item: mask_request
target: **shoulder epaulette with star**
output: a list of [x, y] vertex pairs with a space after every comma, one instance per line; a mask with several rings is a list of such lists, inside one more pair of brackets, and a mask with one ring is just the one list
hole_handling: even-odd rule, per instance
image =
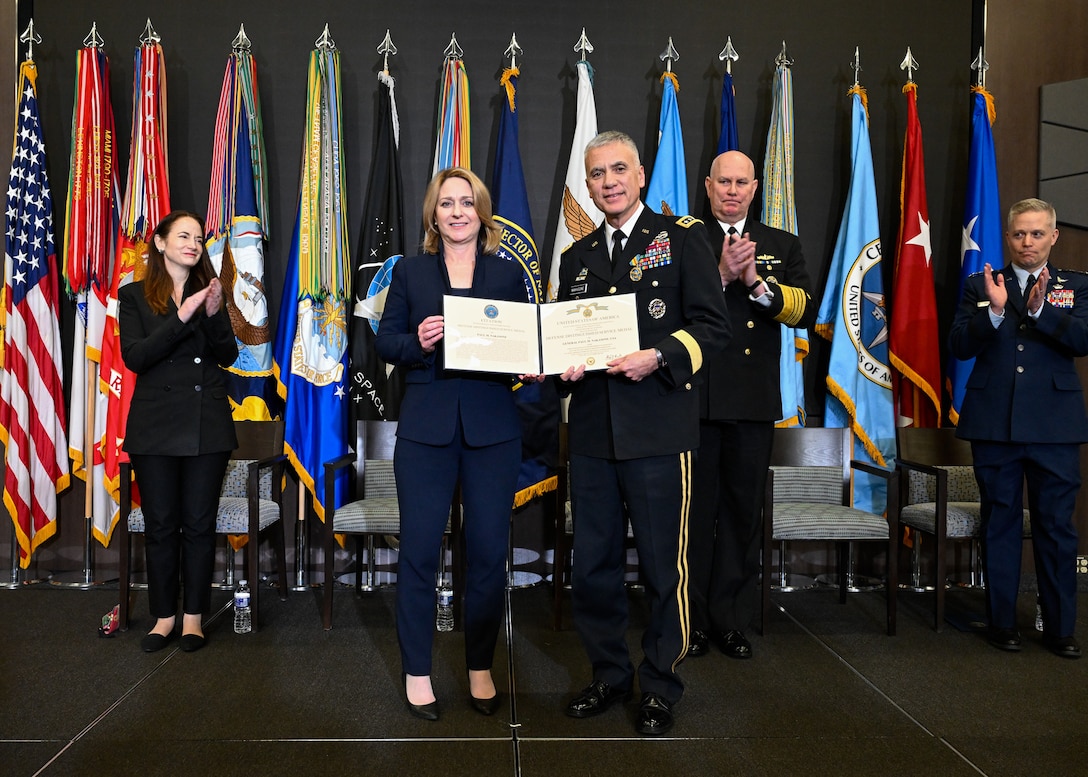
[[676, 220], [676, 225], [685, 228], [689, 228], [695, 224], [702, 224], [701, 220], [690, 215], [684, 215]]

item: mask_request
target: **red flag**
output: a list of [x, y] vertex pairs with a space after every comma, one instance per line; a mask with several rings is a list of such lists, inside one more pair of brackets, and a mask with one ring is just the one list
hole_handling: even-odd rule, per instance
[[117, 311], [117, 297], [120, 286], [142, 278], [146, 261], [147, 243], [160, 220], [170, 211], [166, 127], [166, 75], [161, 46], [157, 43], [144, 43], [135, 51], [133, 117], [129, 164], [122, 216], [102, 346], [101, 379], [103, 391], [109, 392], [106, 428], [102, 444], [106, 483], [115, 500], [119, 501], [119, 466], [127, 457], [122, 450], [128, 411], [134, 385], [134, 376], [125, 366], [121, 357]]
[[35, 89], [36, 71], [33, 61], [23, 61], [20, 71], [18, 116], [7, 198], [7, 218], [4, 299], [4, 359], [0, 385], [0, 439], [5, 445], [4, 503], [14, 523], [21, 567], [28, 568], [33, 551], [56, 532], [57, 494], [68, 486], [61, 342], [58, 317], [58, 274], [53, 232], [53, 211]]
[[940, 417], [940, 358], [937, 314], [932, 265], [930, 226], [925, 188], [924, 165], [921, 129], [916, 108], [916, 85], [912, 82], [904, 87], [908, 110], [901, 189], [901, 221], [898, 239], [891, 314], [890, 349], [898, 426], [935, 427]]

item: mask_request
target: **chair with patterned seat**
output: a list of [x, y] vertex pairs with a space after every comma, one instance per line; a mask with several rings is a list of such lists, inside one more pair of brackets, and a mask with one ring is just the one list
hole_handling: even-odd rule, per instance
[[[244, 576], [251, 581], [252, 628], [259, 629], [259, 542], [261, 535], [270, 533], [277, 562], [278, 587], [281, 600], [286, 600], [288, 592], [283, 511], [282, 484], [287, 458], [283, 452], [284, 426], [282, 421], [235, 421], [238, 446], [232, 453], [224, 479], [216, 521], [216, 533], [231, 536], [245, 535], [247, 540], [244, 558]], [[119, 618], [122, 629], [128, 629], [131, 589], [131, 535], [144, 533], [144, 517], [141, 508], [133, 506], [131, 493], [132, 473], [131, 464], [123, 463], [120, 472], [120, 516], [118, 525], [120, 560], [120, 599]]]
[[[984, 587], [981, 565], [981, 510], [979, 490], [974, 476], [970, 442], [956, 438], [954, 428], [904, 428], [897, 431], [899, 453], [897, 464], [900, 473], [900, 522], [916, 532], [912, 538], [912, 580], [916, 588], [921, 588], [920, 560], [923, 535], [934, 537], [934, 629], [939, 632], [943, 628], [949, 543], [967, 541], [971, 543], [971, 573], [973, 586]], [[1029, 511], [1025, 508], [1023, 537], [1028, 538], [1031, 532]]]
[[[845, 604], [847, 589], [847, 569], [850, 543], [866, 541], [882, 542], [886, 549], [886, 631], [890, 637], [896, 631], [896, 595], [898, 584], [898, 480], [894, 472], [851, 459], [853, 437], [851, 429], [800, 427], [776, 429], [765, 495], [762, 552], [761, 605], [761, 632], [765, 631], [769, 613], [774, 543], [779, 541], [800, 542], [826, 541], [835, 543], [837, 551], [839, 600]], [[887, 518], [849, 506], [851, 472], [864, 472], [886, 480], [888, 497]]]
[[[324, 552], [324, 579], [321, 611], [323, 628], [332, 629], [332, 603], [336, 577], [334, 559], [338, 535], [356, 536], [355, 581], [356, 591], [369, 590], [375, 586], [375, 538], [379, 536], [398, 536], [400, 532], [400, 516], [393, 462], [396, 439], [397, 421], [357, 421], [355, 446], [352, 452], [325, 463], [325, 520], [322, 530], [322, 540]], [[463, 579], [461, 568], [463, 557], [459, 545], [461, 520], [459, 491], [456, 491], [451, 509], [450, 521], [439, 561], [439, 575], [444, 574], [447, 543], [452, 546], [454, 606], [454, 621], [460, 625]], [[343, 505], [335, 506], [333, 492], [336, 473], [350, 466], [354, 467], [349, 482], [349, 492]], [[367, 585], [363, 585], [363, 543], [365, 542]]]

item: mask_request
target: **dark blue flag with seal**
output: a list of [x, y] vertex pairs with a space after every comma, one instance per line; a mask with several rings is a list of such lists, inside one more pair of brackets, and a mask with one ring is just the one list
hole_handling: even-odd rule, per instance
[[[499, 125], [492, 188], [495, 218], [503, 231], [500, 255], [518, 263], [524, 274], [528, 302], [540, 304], [543, 300], [539, 253], [534, 239], [524, 176], [518, 145], [518, 119], [516, 109], [517, 68], [505, 68], [500, 82], [505, 91]], [[557, 477], [559, 401], [552, 382], [546, 382], [518, 386], [515, 397], [522, 424], [522, 463], [514, 505], [519, 506], [540, 495], [557, 489]]]

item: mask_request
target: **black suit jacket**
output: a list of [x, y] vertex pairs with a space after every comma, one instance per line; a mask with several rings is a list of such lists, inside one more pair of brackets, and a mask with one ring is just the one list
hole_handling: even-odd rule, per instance
[[237, 358], [238, 350], [225, 305], [211, 319], [200, 310], [184, 323], [178, 318], [176, 305], [169, 299], [167, 312], [161, 316], [152, 311], [144, 296], [144, 285], [141, 280], [120, 288], [118, 317], [122, 357], [127, 368], [137, 376], [128, 417], [123, 449], [130, 454], [147, 454], [188, 456], [234, 449], [237, 443], [222, 367], [230, 366]]
[[668, 218], [646, 207], [627, 242], [620, 265], [613, 269], [602, 226], [567, 249], [562, 255], [557, 305], [572, 300], [635, 292], [641, 348], [659, 348], [668, 364], [638, 383], [600, 371], [587, 372], [582, 380], [561, 386], [570, 393], [568, 424], [569, 449], [572, 453], [605, 458], [629, 459], [683, 452], [699, 447], [698, 396], [693, 383], [706, 360], [724, 347], [729, 338], [730, 327], [715, 261], [702, 222], [689, 216]]
[[1088, 441], [1088, 426], [1082, 386], [1073, 359], [1088, 354], [1088, 274], [1051, 268], [1046, 300], [1036, 321], [1030, 318], [1011, 264], [993, 274], [1003, 274], [1008, 295], [1004, 320], [995, 330], [990, 320], [982, 272], [967, 278], [950, 333], [951, 353], [960, 360], [976, 359], [967, 381], [956, 436], [972, 440], [1025, 443], [1080, 443]]
[[[708, 420], [776, 421], [784, 417], [781, 404], [780, 363], [782, 325], [805, 329], [814, 323], [818, 309], [811, 297], [811, 285], [800, 243], [796, 235], [747, 219], [745, 231], [756, 245], [757, 270], [774, 296], [767, 308], [752, 300], [744, 284], [738, 280], [728, 285], [723, 292], [728, 308], [733, 335], [724, 351], [708, 361], [705, 378], [700, 387], [701, 417]], [[715, 258], [720, 256], [726, 235], [718, 222], [712, 219], [706, 225]]]
[[[406, 385], [397, 432], [398, 437], [432, 445], [445, 445], [453, 440], [459, 416], [466, 441], [473, 446], [491, 445], [520, 437], [521, 429], [512, 393], [510, 376], [444, 369], [442, 357], [444, 340], [440, 340], [433, 354], [423, 354], [417, 335], [417, 327], [425, 317], [442, 314], [442, 297], [451, 291], [442, 255], [427, 254], [399, 260], [394, 267], [386, 301], [376, 338], [376, 351], [386, 362], [403, 367]], [[469, 297], [526, 302], [528, 296], [520, 267], [512, 261], [494, 255], [478, 255]]]

